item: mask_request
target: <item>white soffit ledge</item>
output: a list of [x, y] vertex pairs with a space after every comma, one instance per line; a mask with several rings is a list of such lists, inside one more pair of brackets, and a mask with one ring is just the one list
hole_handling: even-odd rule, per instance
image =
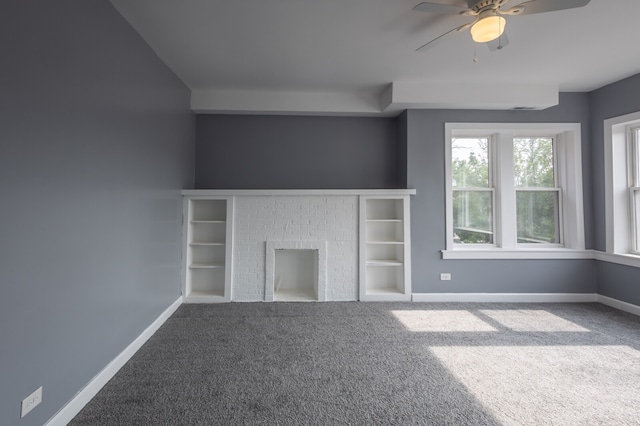
[[370, 116], [383, 115], [380, 106], [379, 91], [339, 92], [313, 92], [269, 91], [227, 90], [193, 90], [191, 96], [191, 109], [197, 113], [267, 114], [318, 115], [340, 115], [355, 116], [359, 115]]
[[484, 110], [537, 109], [543, 109], [557, 105], [559, 101], [559, 90], [556, 86], [528, 84], [509, 84], [495, 83], [481, 84], [466, 82], [451, 83], [433, 82], [394, 82], [382, 93], [382, 110], [386, 112], [408, 109], [480, 109]]
[[557, 87], [542, 85], [521, 85], [493, 84], [479, 85], [467, 83], [417, 82], [394, 82], [382, 91], [370, 89], [353, 92], [270, 91], [260, 90], [193, 90], [191, 96], [191, 109], [197, 113], [299, 115], [370, 116], [396, 116], [406, 109], [479, 109], [483, 110], [542, 109], [557, 105], [559, 101], [559, 92]]

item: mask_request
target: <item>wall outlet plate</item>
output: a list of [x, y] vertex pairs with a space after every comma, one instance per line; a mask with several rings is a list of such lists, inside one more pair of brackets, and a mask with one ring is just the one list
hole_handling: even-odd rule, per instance
[[445, 281], [451, 280], [451, 273], [441, 273], [440, 276], [440, 280]]
[[40, 404], [42, 400], [42, 386], [41, 386], [23, 400], [22, 399], [21, 408], [21, 418], [23, 417], [36, 407], [36, 406]]

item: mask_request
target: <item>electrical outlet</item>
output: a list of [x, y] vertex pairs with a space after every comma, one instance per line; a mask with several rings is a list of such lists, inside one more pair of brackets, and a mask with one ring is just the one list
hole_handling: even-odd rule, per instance
[[451, 273], [441, 273], [440, 276], [440, 280], [445, 281], [447, 281], [451, 280]]
[[42, 386], [41, 386], [31, 394], [22, 400], [21, 407], [21, 418], [23, 417], [36, 407], [36, 406], [40, 404], [42, 400]]

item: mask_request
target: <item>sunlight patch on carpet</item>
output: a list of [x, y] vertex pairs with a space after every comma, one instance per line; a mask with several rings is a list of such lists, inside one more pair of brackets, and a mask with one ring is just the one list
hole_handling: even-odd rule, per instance
[[519, 309], [515, 310], [480, 310], [479, 312], [489, 317], [503, 326], [513, 331], [532, 332], [589, 332], [589, 330], [574, 323], [544, 310], [524, 310]]
[[470, 312], [462, 310], [395, 310], [390, 312], [409, 330], [416, 332], [492, 332], [497, 331], [496, 329]]
[[605, 424], [618, 425], [637, 425], [640, 417], [640, 352], [627, 346], [503, 346], [499, 347], [433, 347], [429, 349], [457, 380], [465, 386], [484, 407], [488, 410], [504, 425], [576, 424], [585, 425]]

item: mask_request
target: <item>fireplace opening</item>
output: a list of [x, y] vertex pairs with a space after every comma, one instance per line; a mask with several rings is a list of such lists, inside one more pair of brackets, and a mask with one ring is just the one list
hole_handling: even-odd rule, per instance
[[297, 241], [266, 241], [265, 278], [265, 301], [326, 301], [327, 266], [327, 246], [326, 241], [314, 241], [301, 240]]
[[274, 278], [274, 301], [302, 301], [307, 300], [314, 301], [318, 301], [318, 251], [309, 249], [277, 249], [275, 253]]

